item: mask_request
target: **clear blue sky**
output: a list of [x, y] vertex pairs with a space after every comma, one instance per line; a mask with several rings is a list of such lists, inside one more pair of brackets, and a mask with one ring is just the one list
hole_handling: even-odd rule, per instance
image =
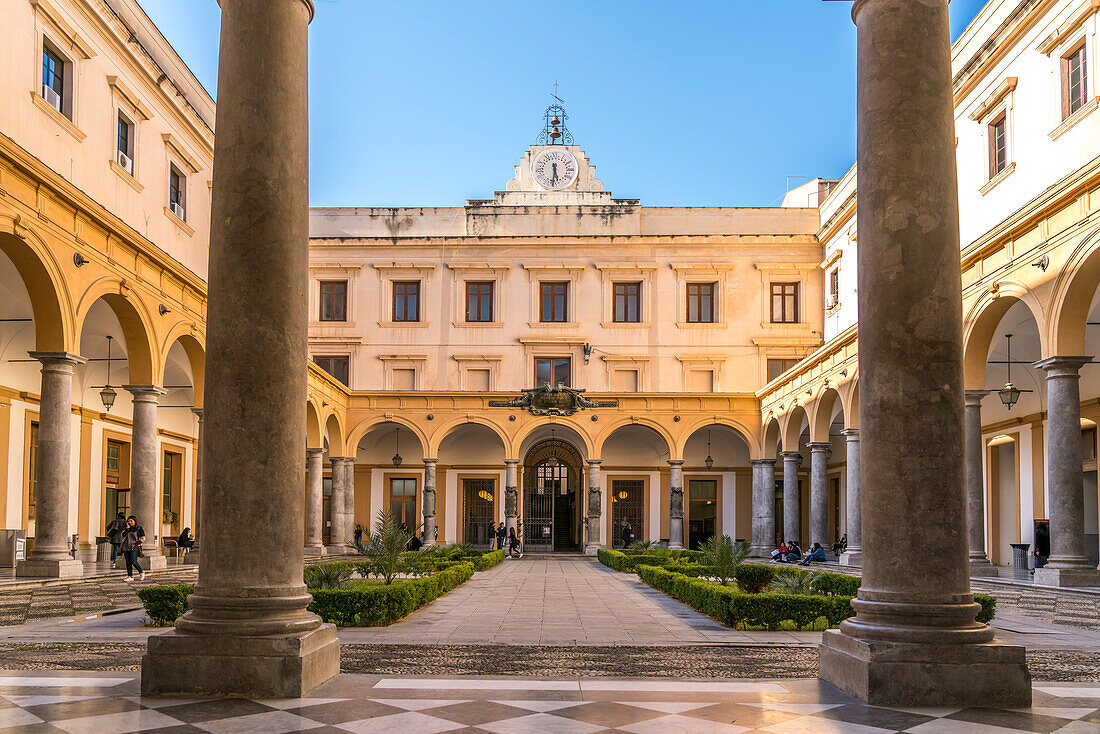
[[[779, 203], [788, 176], [840, 177], [854, 161], [855, 111], [855, 55], [851, 3], [815, 0], [496, 0], [316, 0], [317, 14], [310, 28], [311, 204], [318, 206], [458, 206], [470, 198], [489, 198], [512, 177], [513, 167], [539, 132], [555, 79], [570, 116], [569, 127], [609, 191], [622, 198], [641, 198], [643, 205], [704, 206], [765, 206]], [[211, 94], [216, 92], [218, 6], [216, 0], [138, 0]], [[954, 0], [951, 5], [953, 39], [977, 13], [985, 0]]]

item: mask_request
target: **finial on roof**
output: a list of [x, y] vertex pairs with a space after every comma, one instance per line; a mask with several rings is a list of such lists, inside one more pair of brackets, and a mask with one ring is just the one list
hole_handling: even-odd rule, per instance
[[563, 106], [564, 102], [558, 95], [558, 83], [555, 79], [553, 96], [554, 102], [546, 110], [544, 116], [544, 127], [537, 139], [537, 145], [573, 145], [573, 138], [566, 126], [565, 122], [568, 118]]

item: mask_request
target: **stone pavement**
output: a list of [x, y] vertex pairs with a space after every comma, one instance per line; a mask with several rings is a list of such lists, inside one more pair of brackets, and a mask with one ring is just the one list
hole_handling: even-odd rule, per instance
[[1015, 732], [1052, 732], [1078, 734], [1100, 731], [1100, 688], [1093, 684], [1035, 684], [1031, 709], [873, 707], [861, 703], [816, 680], [744, 681], [601, 679], [578, 678], [390, 677], [342, 674], [301, 699], [284, 700], [141, 698], [136, 675], [73, 671], [0, 671], [0, 728], [32, 734], [87, 734], [141, 732], [168, 734], [255, 732], [380, 733], [435, 734], [445, 732], [462, 734], [743, 734], [754, 731], [775, 734], [845, 733], [858, 734], [1011, 734]]

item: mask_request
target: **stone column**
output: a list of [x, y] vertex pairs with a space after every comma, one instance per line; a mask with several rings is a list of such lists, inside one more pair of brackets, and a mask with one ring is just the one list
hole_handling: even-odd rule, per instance
[[518, 468], [519, 460], [513, 459], [505, 459], [506, 469], [504, 507], [506, 530], [516, 528], [518, 533], [519, 494], [518, 489]]
[[810, 543], [819, 543], [823, 548], [830, 549], [832, 544], [828, 536], [828, 498], [827, 475], [827, 462], [831, 446], [830, 442], [812, 442], [808, 444], [811, 451], [811, 470], [810, 493], [811, 508], [810, 523]]
[[167, 390], [151, 385], [127, 385], [123, 388], [131, 393], [133, 409], [131, 455], [131, 512], [146, 532], [146, 541], [141, 550], [147, 561], [142, 565], [148, 570], [166, 569], [167, 561], [160, 548], [161, 516], [158, 506], [161, 495], [158, 480], [160, 478], [157, 441], [157, 408], [160, 395], [166, 394]]
[[330, 520], [329, 533], [328, 554], [346, 554], [348, 550], [345, 544], [351, 539], [346, 535], [347, 519], [346, 515], [347, 499], [347, 475], [344, 469], [344, 457], [337, 457], [329, 456], [331, 469]]
[[355, 525], [355, 456], [345, 457], [342, 466], [345, 478], [345, 497], [344, 518], [345, 522], [344, 537], [348, 543], [353, 542]]
[[992, 628], [974, 621], [980, 606], [973, 602], [969, 579], [964, 461], [961, 276], [948, 0], [856, 0], [852, 9], [857, 28], [858, 189], [857, 195], [859, 319], [860, 425], [862, 446], [863, 547], [862, 585], [852, 605], [857, 614], [823, 635], [818, 676], [849, 694], [874, 705], [1028, 707], [1032, 692], [1022, 647], [996, 644]]
[[437, 458], [423, 458], [424, 468], [424, 478], [422, 508], [423, 518], [422, 538], [425, 546], [433, 545], [436, 541], [436, 507], [437, 503], [436, 472]]
[[796, 540], [801, 544], [801, 520], [800, 493], [798, 483], [798, 470], [802, 461], [802, 454], [798, 451], [784, 451], [780, 452], [783, 462], [783, 537], [783, 541]]
[[860, 464], [861, 454], [858, 428], [849, 428], [840, 432], [846, 437], [846, 522], [847, 548], [841, 555], [839, 561], [842, 565], [858, 567], [862, 562], [861, 500], [860, 485]]
[[749, 461], [753, 469], [752, 502], [753, 513], [752, 517], [751, 558], [769, 558], [775, 547], [775, 486], [774, 471], [775, 459], [758, 459]]
[[991, 391], [985, 390], [966, 390], [964, 395], [965, 415], [965, 445], [969, 562], [971, 576], [997, 576], [997, 570], [987, 558], [985, 542], [986, 537], [985, 508], [985, 484], [983, 468], [984, 443], [982, 438], [981, 401]]
[[585, 555], [595, 556], [602, 546], [601, 535], [602, 498], [599, 473], [602, 460], [597, 459], [587, 459], [588, 469], [587, 515], [588, 540], [585, 549]]
[[193, 520], [192, 537], [198, 539], [200, 528], [202, 482], [204, 451], [204, 412], [202, 408], [191, 408], [192, 412], [197, 416], [198, 424], [195, 457], [195, 493], [193, 505]]
[[669, 460], [670, 470], [670, 504], [669, 549], [684, 549], [684, 530], [683, 526], [684, 510], [684, 492], [682, 467], [684, 460]]
[[17, 564], [16, 575], [22, 577], [46, 577], [67, 578], [80, 577], [83, 572], [83, 564], [69, 555], [69, 525], [72, 405], [71, 400], [73, 368], [86, 362], [85, 358], [66, 352], [33, 352], [29, 355], [42, 363], [42, 376], [36, 463], [37, 489], [35, 499], [35, 523], [34, 546], [25, 559]]
[[1046, 372], [1047, 411], [1047, 485], [1050, 526], [1050, 554], [1047, 565], [1035, 570], [1034, 583], [1055, 586], [1100, 586], [1100, 574], [1087, 558], [1084, 543], [1084, 487], [1082, 467], [1079, 373], [1080, 367], [1090, 362], [1092, 358], [1056, 356], [1039, 361], [1033, 366]]
[[143, 661], [142, 694], [215, 695], [266, 698], [299, 697], [339, 672], [339, 647], [334, 628], [306, 610], [311, 598], [303, 584], [304, 503], [307, 370], [308, 274], [308, 158], [307, 27], [313, 12], [312, 0], [220, 0], [219, 111], [216, 120], [209, 268], [205, 410], [209, 439], [205, 464], [202, 561], [189, 612], [177, 620], [175, 632], [151, 638]]
[[323, 448], [307, 448], [307, 512], [305, 550], [305, 555], [313, 556], [324, 555], [326, 550], [323, 541]]

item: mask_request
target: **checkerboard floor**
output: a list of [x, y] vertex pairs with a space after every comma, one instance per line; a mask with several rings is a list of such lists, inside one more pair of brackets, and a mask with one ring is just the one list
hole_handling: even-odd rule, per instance
[[297, 732], [330, 732], [423, 734], [487, 732], [497, 734], [739, 734], [747, 731], [786, 734], [914, 732], [924, 734], [1004, 734], [1026, 732], [1077, 734], [1100, 731], [1100, 685], [1057, 683], [1035, 685], [1032, 709], [956, 708], [884, 708], [863, 705], [816, 680], [736, 681], [669, 679], [402, 678], [344, 674], [320, 687], [307, 698], [288, 700], [141, 698], [137, 676], [99, 672], [55, 671], [0, 671], [0, 732], [90, 734], [153, 732], [163, 734], [260, 732], [270, 734]]

